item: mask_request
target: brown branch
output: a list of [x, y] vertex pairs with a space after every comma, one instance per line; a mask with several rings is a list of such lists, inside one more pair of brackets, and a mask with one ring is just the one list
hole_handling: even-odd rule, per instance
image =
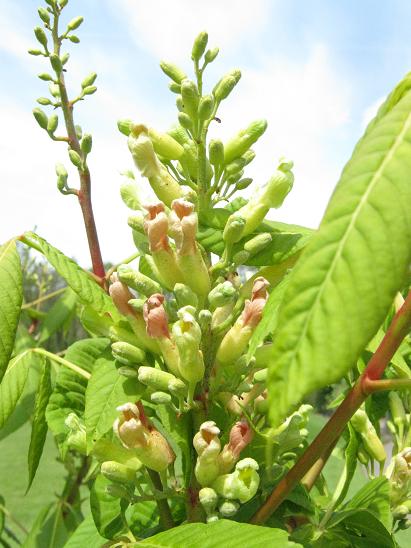
[[329, 449], [340, 437], [347, 423], [365, 400], [370, 392], [369, 382], [378, 380], [382, 375], [402, 341], [408, 333], [411, 327], [411, 291], [402, 306], [394, 317], [392, 322], [383, 339], [361, 376], [327, 423], [294, 466], [281, 480], [268, 498], [249, 521], [254, 524], [262, 524], [268, 519], [319, 459], [325, 455]]

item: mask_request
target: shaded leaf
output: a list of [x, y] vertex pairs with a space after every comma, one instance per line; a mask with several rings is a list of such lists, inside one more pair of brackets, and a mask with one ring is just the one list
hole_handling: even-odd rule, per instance
[[86, 398], [85, 419], [88, 451], [90, 451], [95, 441], [101, 438], [107, 431], [111, 430], [114, 421], [118, 415], [117, 407], [129, 401], [134, 402], [140, 398], [140, 394], [143, 389], [135, 379], [125, 377], [119, 374], [117, 365], [114, 361], [104, 358], [99, 358], [96, 363], [86, 389]]
[[90, 493], [90, 503], [93, 519], [98, 531], [104, 538], [111, 539], [127, 531], [128, 528], [125, 520], [124, 513], [128, 503], [124, 499], [114, 498], [106, 492], [106, 487], [112, 483], [100, 474], [96, 478]]
[[87, 547], [90, 548], [99, 547], [104, 544], [106, 539], [100, 535], [95, 525], [92, 515], [88, 515], [84, 520], [74, 532], [64, 546], [64, 548], [83, 548]]
[[[47, 422], [61, 450], [69, 429], [65, 425], [65, 420], [72, 411], [79, 417], [84, 417], [85, 401], [85, 394], [87, 385], [87, 381], [84, 377], [73, 371], [65, 367], [60, 367], [57, 375], [56, 382], [47, 407], [46, 414]], [[96, 338], [92, 339], [84, 339], [76, 342], [68, 348], [64, 358], [77, 365], [83, 369], [91, 373], [97, 359], [101, 357], [109, 346], [110, 340], [103, 338]]]
[[319, 230], [312, 238], [293, 271], [280, 309], [278, 335], [275, 342], [269, 379], [272, 422], [277, 425], [300, 400], [312, 391], [337, 381], [355, 364], [360, 354], [383, 321], [397, 291], [403, 286], [411, 259], [411, 217], [408, 205], [411, 201], [411, 186], [408, 181], [411, 163], [411, 94], [407, 94], [366, 136], [358, 145], [346, 167], [330, 201]]
[[38, 341], [38, 345], [44, 344], [50, 337], [64, 326], [69, 318], [74, 314], [77, 302], [77, 296], [72, 290], [67, 289], [64, 293], [53, 305], [47, 313], [45, 319], [42, 321], [40, 333]]
[[22, 240], [28, 245], [41, 252], [55, 269], [66, 281], [71, 288], [79, 297], [83, 303], [89, 305], [99, 312], [107, 312], [114, 317], [118, 318], [118, 313], [113, 304], [112, 300], [102, 288], [92, 278], [90, 274], [78, 266], [76, 262], [66, 256], [61, 252], [35, 233], [30, 232], [26, 232]]
[[4, 375], [13, 349], [19, 319], [23, 293], [22, 288], [22, 275], [19, 255], [18, 255], [15, 242], [16, 241], [12, 240], [0, 247], [0, 382]]
[[27, 377], [29, 368], [34, 362], [43, 359], [38, 355], [30, 350], [26, 350], [11, 360], [5, 374], [0, 386], [0, 429], [1, 429], [15, 408], [23, 392]]

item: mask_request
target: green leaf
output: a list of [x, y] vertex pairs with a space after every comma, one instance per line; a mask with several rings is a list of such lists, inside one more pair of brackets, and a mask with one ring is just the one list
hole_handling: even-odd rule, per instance
[[86, 390], [86, 397], [85, 420], [88, 451], [92, 449], [94, 443], [112, 428], [114, 420], [117, 418], [118, 414], [116, 407], [128, 402], [140, 399], [141, 386], [132, 378], [127, 378], [119, 374], [117, 364], [113, 361], [105, 358], [101, 358], [97, 360]]
[[300, 400], [312, 391], [337, 381], [355, 364], [360, 354], [383, 321], [396, 293], [404, 284], [411, 259], [411, 219], [408, 205], [411, 201], [411, 186], [408, 181], [411, 165], [411, 93], [409, 93], [369, 132], [356, 148], [344, 171], [331, 199], [318, 232], [314, 235], [292, 273], [281, 307], [269, 378], [272, 423], [277, 425]]
[[141, 206], [136, 183], [135, 181], [127, 181], [121, 185], [120, 190], [121, 197], [123, 201], [128, 208], [132, 210], [141, 210]]
[[217, 546], [235, 548], [260, 548], [263, 546], [272, 546], [276, 548], [296, 548], [302, 545], [289, 541], [287, 532], [283, 530], [251, 525], [223, 519], [209, 524], [196, 523], [183, 525], [158, 534], [138, 543], [139, 546], [148, 546], [154, 548], [181, 548], [185, 547], [196, 548], [214, 548]]
[[74, 314], [77, 302], [77, 296], [72, 290], [67, 289], [64, 293], [53, 305], [48, 312], [44, 320], [41, 324], [41, 328], [38, 341], [38, 345], [44, 344], [50, 337], [64, 326], [69, 318]]
[[38, 538], [41, 533], [43, 526], [46, 521], [52, 507], [54, 503], [50, 503], [42, 508], [38, 514], [35, 521], [26, 538], [21, 548], [40, 548], [38, 541]]
[[348, 424], [349, 438], [348, 443], [344, 451], [345, 455], [344, 472], [344, 482], [340, 492], [334, 504], [334, 507], [337, 508], [340, 503], [344, 500], [346, 496], [357, 467], [357, 455], [359, 444], [356, 432], [353, 428], [349, 422]]
[[278, 318], [278, 311], [286, 288], [288, 283], [289, 277], [287, 274], [278, 285], [274, 288], [269, 297], [267, 302], [264, 307], [262, 319], [255, 330], [250, 340], [247, 355], [247, 359], [250, 360], [259, 345], [264, 341], [267, 336], [275, 331]]
[[[49, 401], [46, 412], [46, 417], [49, 427], [53, 433], [60, 448], [62, 450], [68, 431], [65, 425], [65, 420], [72, 411], [79, 417], [84, 417], [85, 401], [85, 396], [87, 384], [87, 380], [82, 376], [75, 372], [65, 367], [60, 367], [57, 376], [55, 386]], [[103, 338], [97, 338], [93, 339], [84, 339], [76, 342], [69, 347], [64, 357], [69, 361], [91, 373], [97, 359], [101, 357], [105, 351], [109, 348], [110, 340]]]
[[119, 314], [115, 308], [111, 299], [105, 291], [92, 279], [91, 275], [80, 267], [76, 263], [35, 233], [30, 232], [26, 232], [22, 238], [23, 242], [37, 250], [44, 255], [57, 272], [61, 276], [65, 279], [67, 283], [78, 296], [84, 304], [89, 305], [98, 312], [107, 312], [115, 318], [119, 318]]
[[100, 535], [94, 523], [92, 515], [88, 515], [85, 519], [79, 526], [72, 535], [64, 546], [64, 548], [83, 548], [87, 547], [92, 548], [103, 545], [106, 539]]
[[22, 276], [20, 260], [16, 247], [15, 241], [12, 240], [0, 247], [0, 382], [4, 375], [13, 349], [19, 319], [23, 293], [22, 288]]
[[[371, 511], [364, 509], [355, 509], [340, 512], [335, 515], [335, 523], [330, 521], [328, 526], [332, 532], [334, 530], [344, 531], [350, 540], [346, 545], [351, 546], [369, 548], [375, 547], [382, 548], [394, 548], [395, 544], [391, 535], [384, 525]], [[334, 526], [338, 523], [337, 527]]]
[[380, 522], [384, 525], [387, 530], [391, 530], [392, 522], [392, 518], [390, 508], [390, 485], [388, 479], [385, 477], [380, 477], [374, 479], [369, 482], [357, 492], [353, 498], [345, 505], [344, 510], [354, 509], [358, 509], [362, 508], [367, 510], [377, 517]]
[[145, 501], [132, 505], [127, 512], [127, 521], [132, 532], [135, 537], [147, 536], [147, 532], [158, 526], [159, 520], [159, 515], [156, 503], [151, 501]]
[[34, 478], [42, 455], [48, 428], [46, 420], [46, 409], [52, 389], [49, 363], [43, 358], [43, 371], [40, 380], [35, 402], [30, 443], [28, 455], [28, 467], [29, 475], [27, 491], [29, 490]]
[[127, 531], [128, 528], [125, 520], [124, 513], [128, 503], [123, 499], [115, 498], [106, 492], [106, 487], [112, 483], [100, 474], [96, 478], [90, 493], [90, 503], [93, 519], [98, 531], [104, 538], [111, 539]]
[[0, 386], [0, 429], [2, 428], [15, 408], [23, 392], [27, 378], [29, 367], [32, 366], [33, 362], [41, 359], [39, 356], [30, 350], [26, 350], [11, 360], [5, 374]]

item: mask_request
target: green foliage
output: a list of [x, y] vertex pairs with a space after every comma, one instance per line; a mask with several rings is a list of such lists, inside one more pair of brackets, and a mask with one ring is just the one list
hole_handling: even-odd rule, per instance
[[128, 529], [124, 514], [127, 504], [124, 500], [114, 497], [107, 493], [106, 489], [110, 483], [104, 476], [98, 475], [94, 482], [91, 492], [90, 499], [90, 504], [94, 522], [100, 534], [107, 539], [111, 539], [116, 537], [127, 531]]
[[411, 136], [411, 94], [408, 94], [365, 136], [356, 149], [345, 169], [329, 204], [319, 230], [314, 236], [290, 278], [278, 322], [279, 327], [273, 354], [270, 378], [271, 420], [276, 424], [306, 395], [314, 390], [338, 380], [351, 368], [384, 319], [395, 294], [405, 283], [411, 256], [411, 229], [407, 204], [411, 199], [411, 188], [408, 182], [408, 173], [411, 167], [409, 144]]
[[238, 548], [245, 546], [252, 548], [259, 548], [265, 544], [274, 546], [280, 548], [296, 548], [302, 546], [288, 540], [288, 534], [284, 530], [267, 528], [238, 523], [226, 520], [220, 520], [216, 522], [207, 525], [199, 523], [193, 524], [186, 524], [166, 532], [160, 533], [138, 543], [142, 546], [146, 546], [154, 548], [166, 547], [171, 548], [176, 548], [184, 546], [189, 546], [192, 548], [211, 548], [216, 546], [216, 539], [220, 546], [230, 546], [230, 548]]
[[29, 232], [24, 235], [23, 240], [26, 244], [42, 253], [65, 281], [77, 295], [83, 303], [88, 305], [98, 312], [107, 312], [115, 317], [119, 316], [118, 315], [110, 299], [100, 286], [95, 282], [87, 272], [82, 269], [71, 259], [67, 257], [41, 237], [33, 233]]
[[43, 452], [44, 444], [46, 439], [48, 428], [46, 420], [46, 410], [52, 389], [49, 363], [43, 359], [43, 371], [40, 380], [36, 396], [32, 426], [31, 438], [28, 455], [28, 460], [29, 478], [27, 491], [29, 490], [34, 478]]
[[12, 240], [0, 247], [0, 382], [3, 377], [12, 352], [20, 313], [20, 308], [22, 300], [22, 277], [20, 265], [20, 260], [16, 248], [15, 240]]

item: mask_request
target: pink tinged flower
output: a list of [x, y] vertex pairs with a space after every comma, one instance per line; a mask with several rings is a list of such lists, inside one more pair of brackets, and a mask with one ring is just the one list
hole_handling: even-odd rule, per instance
[[253, 432], [247, 420], [242, 420], [235, 423], [230, 432], [229, 443], [224, 447], [223, 451], [228, 450], [233, 454], [236, 459], [238, 459], [242, 450], [252, 441], [253, 437]]
[[194, 204], [182, 199], [176, 199], [171, 203], [172, 211], [170, 214], [170, 232], [175, 241], [177, 250], [180, 255], [191, 255], [195, 253], [196, 249], [196, 235], [198, 223], [197, 215], [194, 211]]
[[168, 232], [169, 225], [167, 216], [165, 212], [165, 205], [161, 202], [145, 205], [144, 207], [147, 211], [147, 215], [144, 220], [143, 226], [148, 238], [151, 252], [155, 252], [161, 250], [169, 250], [170, 248], [167, 234]]
[[157, 293], [149, 297], [144, 304], [143, 311], [143, 315], [146, 325], [147, 334], [151, 337], [156, 338], [170, 338], [170, 335], [168, 325], [168, 318], [163, 305], [164, 297], [161, 293]]
[[116, 307], [120, 313], [126, 316], [135, 315], [133, 309], [128, 303], [129, 300], [134, 298], [127, 285], [119, 281], [117, 274], [113, 273], [110, 278], [111, 284], [109, 288], [109, 293]]
[[242, 321], [244, 326], [256, 327], [261, 320], [264, 307], [268, 298], [267, 286], [268, 288], [269, 283], [264, 277], [257, 277], [254, 282], [251, 301], [247, 299], [242, 316]]

